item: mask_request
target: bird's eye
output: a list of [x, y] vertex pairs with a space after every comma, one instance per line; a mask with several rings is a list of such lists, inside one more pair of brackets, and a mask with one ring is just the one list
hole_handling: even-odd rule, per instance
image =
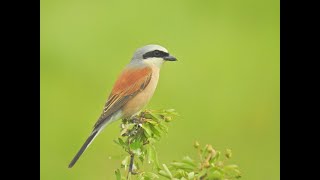
[[154, 50], [154, 56], [157, 57], [160, 55], [160, 52], [156, 50], [155, 52]]

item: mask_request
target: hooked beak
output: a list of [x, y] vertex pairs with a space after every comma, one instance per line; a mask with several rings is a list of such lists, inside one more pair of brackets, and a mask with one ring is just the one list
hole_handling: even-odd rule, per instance
[[173, 56], [169, 55], [162, 58], [166, 61], [177, 61], [177, 59]]

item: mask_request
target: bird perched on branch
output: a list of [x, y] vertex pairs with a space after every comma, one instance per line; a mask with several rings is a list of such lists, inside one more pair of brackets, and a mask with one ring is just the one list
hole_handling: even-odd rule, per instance
[[167, 49], [158, 45], [147, 45], [138, 49], [137, 49], [128, 65], [124, 69], [116, 81], [105, 105], [101, 115], [95, 124], [91, 133], [85, 142], [70, 163], [68, 168], [72, 168], [82, 154], [88, 147], [94, 139], [106, 126], [112, 122], [122, 118], [130, 118], [139, 112], [149, 101], [151, 97], [152, 97], [157, 85], [159, 77], [159, 72], [162, 65], [165, 61], [176, 61], [177, 59], [169, 54]]

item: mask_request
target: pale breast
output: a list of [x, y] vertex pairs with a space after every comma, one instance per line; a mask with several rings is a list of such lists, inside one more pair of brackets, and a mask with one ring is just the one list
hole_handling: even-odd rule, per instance
[[159, 68], [154, 66], [153, 68], [152, 66], [152, 75], [151, 79], [149, 83], [145, 89], [139, 93], [124, 105], [123, 109], [124, 117], [130, 117], [138, 112], [144, 107], [145, 107], [150, 100], [154, 93], [155, 89], [156, 89], [159, 77]]

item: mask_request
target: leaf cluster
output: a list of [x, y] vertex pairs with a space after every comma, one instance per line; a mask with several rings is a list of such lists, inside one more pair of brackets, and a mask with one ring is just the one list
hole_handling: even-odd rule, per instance
[[[129, 119], [124, 119], [122, 120], [120, 136], [117, 140], [113, 141], [123, 148], [128, 154], [122, 161], [121, 166], [126, 172], [127, 168], [129, 172], [127, 176], [127, 180], [131, 178], [131, 174], [138, 175], [139, 179], [150, 179], [159, 178], [159, 176], [153, 173], [149, 172], [144, 172], [140, 170], [144, 162], [147, 161], [148, 163], [153, 165], [153, 169], [159, 170], [161, 169], [157, 155], [156, 149], [154, 145], [160, 140], [162, 136], [168, 133], [168, 128], [167, 123], [172, 121], [173, 117], [178, 116], [175, 110], [171, 109], [165, 110], [146, 110], [140, 113], [140, 114]], [[121, 176], [119, 169], [116, 172], [117, 179], [126, 179]]]
[[200, 180], [204, 179], [217, 180], [226, 180], [237, 179], [241, 177], [241, 174], [239, 170], [237, 165], [230, 164], [232, 165], [227, 164], [227, 160], [231, 158], [232, 154], [231, 150], [227, 149], [224, 154], [224, 157], [220, 151], [215, 150], [212, 145], [208, 144], [201, 148], [198, 142], [195, 142], [194, 146], [198, 153], [198, 160], [194, 160], [188, 156], [183, 157], [181, 161], [175, 161], [170, 163], [169, 166], [163, 164], [163, 170], [159, 170], [159, 174], [167, 179], [178, 180], [196, 180], [194, 179]]
[[[155, 143], [159, 141], [163, 135], [168, 134], [168, 123], [172, 121], [174, 117], [178, 116], [175, 110], [171, 109], [166, 110], [145, 110], [138, 115], [129, 119], [123, 119], [121, 126], [120, 136], [117, 140], [113, 141], [120, 146], [127, 154], [121, 163], [121, 169], [117, 169], [115, 172], [117, 180], [132, 179], [134, 174], [136, 179], [141, 180], [166, 179], [175, 180], [203, 180], [207, 179], [212, 180], [230, 180], [242, 177], [237, 165], [226, 163], [232, 157], [232, 153], [230, 149], [225, 150], [223, 154], [219, 151], [215, 150], [210, 144], [206, 144], [202, 148], [198, 142], [194, 142], [194, 147], [197, 153], [198, 158], [194, 159], [188, 156], [183, 157], [180, 161], [173, 161], [167, 165], [165, 164], [160, 165], [157, 154]], [[152, 166], [152, 172], [142, 170], [145, 161]], [[121, 172], [127, 172], [127, 176], [126, 174]]]

